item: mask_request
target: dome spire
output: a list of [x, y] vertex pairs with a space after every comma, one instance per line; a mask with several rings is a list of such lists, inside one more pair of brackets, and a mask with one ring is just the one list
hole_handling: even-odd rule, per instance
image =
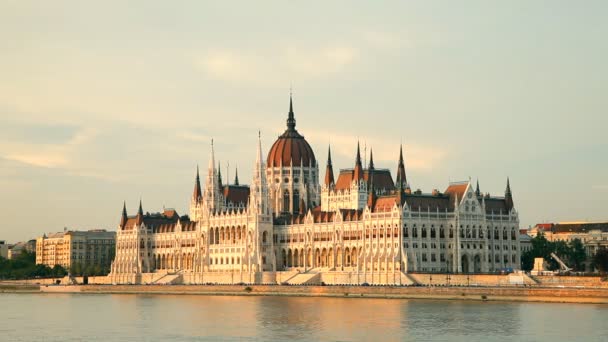
[[293, 108], [293, 104], [291, 90], [290, 92], [290, 100], [288, 117], [287, 121], [287, 125], [288, 131], [295, 131], [296, 122], [294, 113]]

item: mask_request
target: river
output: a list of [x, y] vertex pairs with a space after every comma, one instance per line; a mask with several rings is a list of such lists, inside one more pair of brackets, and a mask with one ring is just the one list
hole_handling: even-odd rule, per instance
[[426, 341], [431, 340], [480, 341], [606, 341], [608, 334], [608, 306], [585, 304], [508, 303], [488, 302], [294, 297], [243, 297], [233, 296], [72, 294], [0, 294], [0, 341], [239, 341], [243, 340], [276, 341], [308, 341], [312, 340], [345, 341]]

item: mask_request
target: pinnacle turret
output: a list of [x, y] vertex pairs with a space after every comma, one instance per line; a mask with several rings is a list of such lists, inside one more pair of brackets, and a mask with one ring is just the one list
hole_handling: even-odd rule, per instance
[[407, 181], [404, 162], [403, 153], [403, 149], [401, 145], [400, 147], [400, 151], [398, 164], [398, 168], [396, 178], [396, 187], [400, 190], [405, 190], [407, 187]]
[[328, 150], [328, 157], [326, 169], [325, 178], [325, 184], [328, 188], [329, 187], [333, 186], [335, 183], [333, 171], [333, 167], [331, 157], [331, 149], [329, 145]]
[[359, 180], [364, 178], [363, 173], [363, 169], [361, 159], [360, 149], [360, 145], [358, 141], [357, 144], [357, 149], [355, 167], [353, 173], [353, 180], [355, 180], [359, 181]]

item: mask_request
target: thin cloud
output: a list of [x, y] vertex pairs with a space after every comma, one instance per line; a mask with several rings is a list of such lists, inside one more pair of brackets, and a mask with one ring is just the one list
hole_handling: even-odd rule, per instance
[[[295, 79], [302, 81], [327, 77], [334, 73], [342, 71], [355, 62], [359, 54], [357, 49], [351, 46], [338, 44], [315, 48], [295, 47], [287, 47], [266, 53], [250, 53], [239, 50], [224, 49], [220, 50], [210, 50], [192, 57], [194, 68], [213, 79], [229, 82], [247, 83], [266, 86], [284, 85]], [[263, 58], [259, 56], [272, 56]]]

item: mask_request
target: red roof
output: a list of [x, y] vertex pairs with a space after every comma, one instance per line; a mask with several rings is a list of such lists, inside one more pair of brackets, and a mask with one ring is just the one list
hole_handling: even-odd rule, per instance
[[[389, 170], [383, 169], [372, 169], [373, 179], [373, 183], [374, 189], [379, 190], [391, 191], [395, 189], [393, 180]], [[338, 178], [335, 189], [340, 190], [349, 189], [353, 180], [354, 173], [352, 169], [341, 169]], [[364, 181], [368, 182], [369, 180], [370, 173], [368, 169], [364, 169], [363, 177]]]
[[249, 198], [250, 190], [248, 186], [234, 185], [224, 186], [223, 193], [224, 197], [227, 202], [231, 202], [235, 205], [243, 204], [247, 204]]

